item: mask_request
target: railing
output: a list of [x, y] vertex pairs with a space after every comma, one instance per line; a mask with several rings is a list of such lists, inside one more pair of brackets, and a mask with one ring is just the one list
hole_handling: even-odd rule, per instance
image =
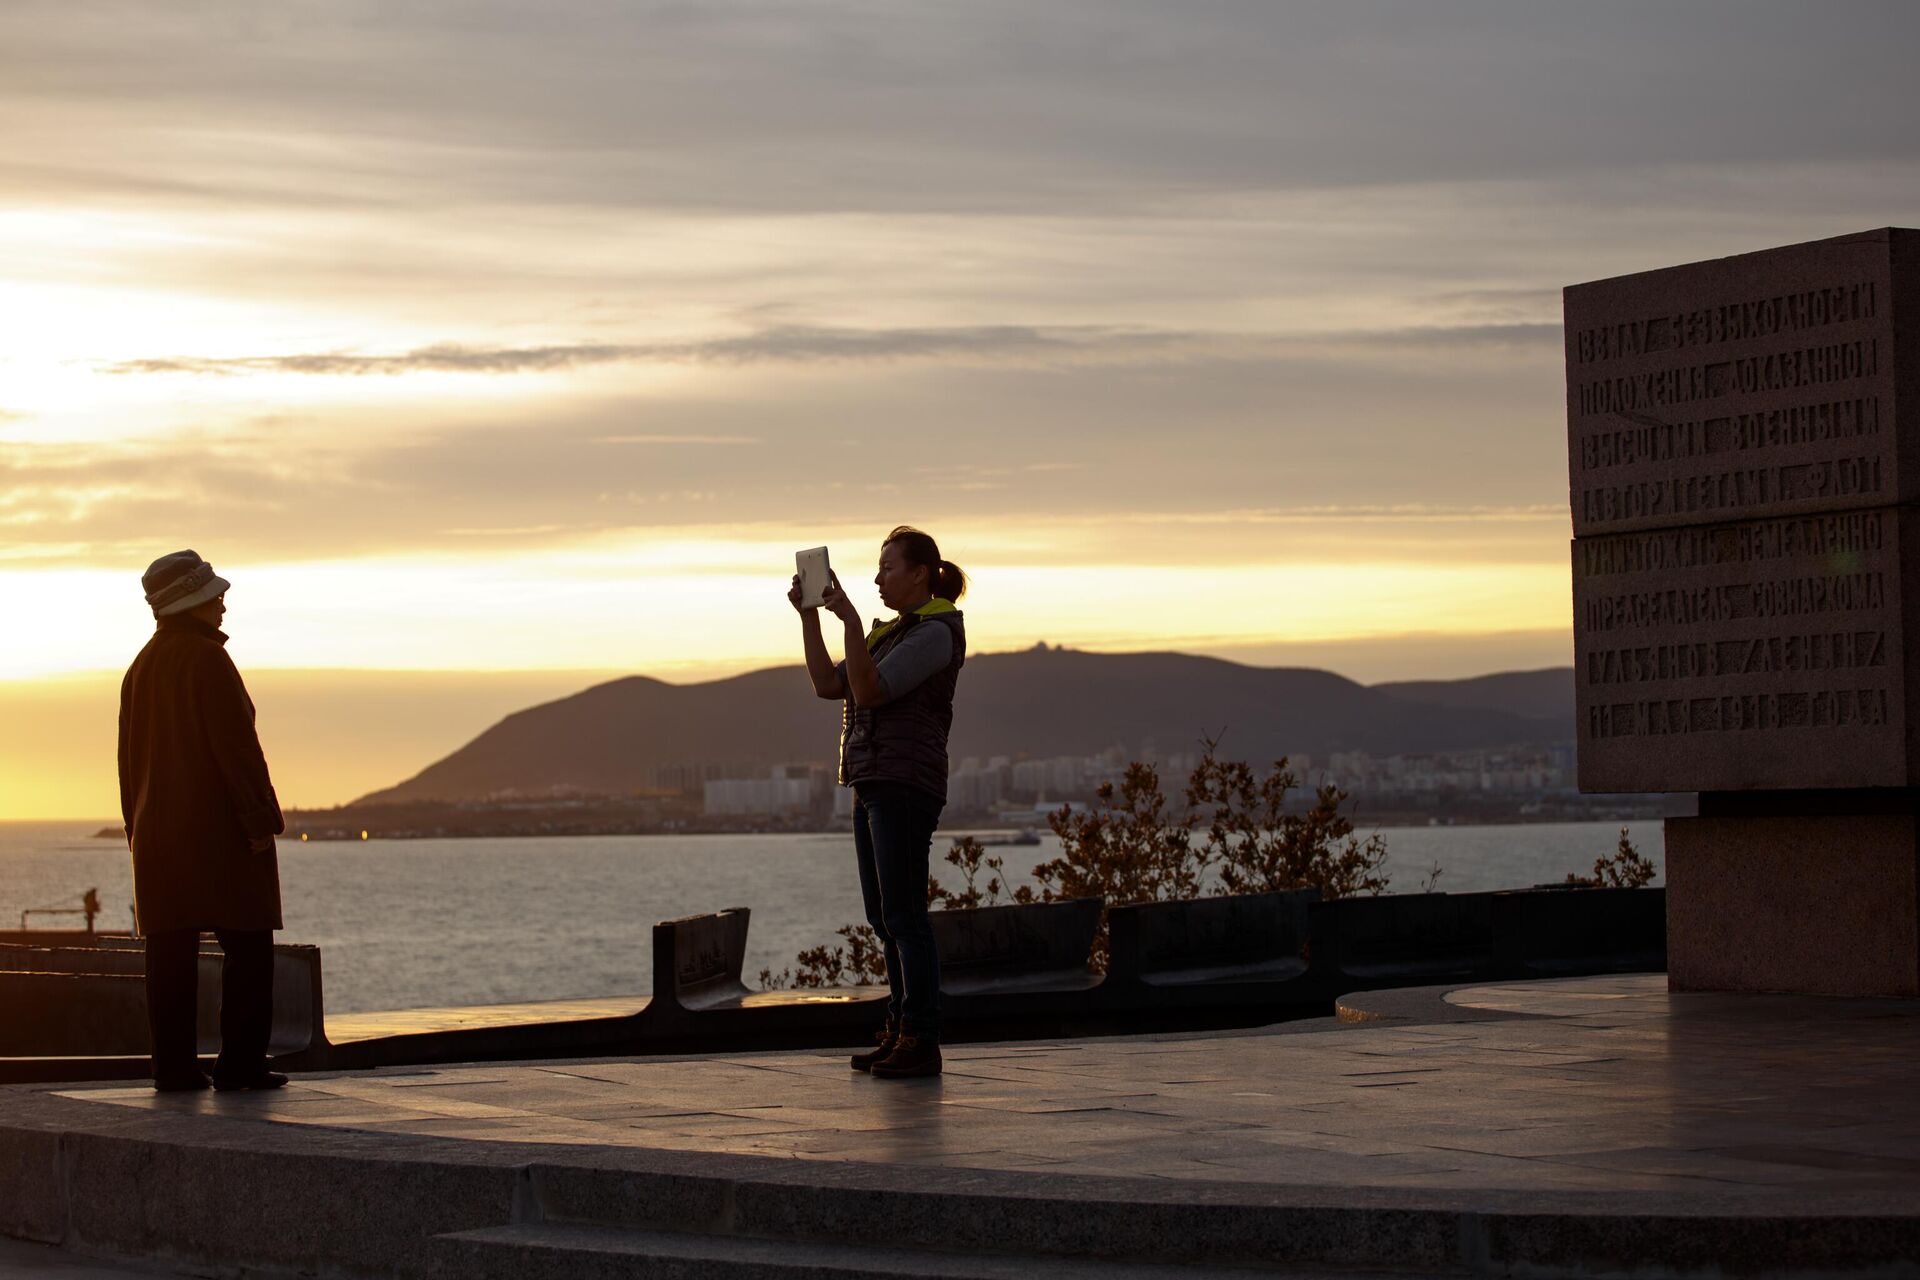
[[27, 909], [21, 912], [21, 931], [29, 930], [29, 918], [38, 915], [84, 915], [86, 931], [90, 934], [94, 932], [94, 921], [101, 911], [97, 888], [90, 888], [80, 896], [80, 905], [76, 907], [64, 906], [55, 906]]

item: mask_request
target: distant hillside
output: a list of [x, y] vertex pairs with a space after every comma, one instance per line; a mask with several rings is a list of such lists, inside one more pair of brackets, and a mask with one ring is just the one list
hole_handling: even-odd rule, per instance
[[1572, 738], [1575, 695], [1573, 667], [1558, 667], [1533, 671], [1504, 673], [1451, 681], [1417, 681], [1384, 683], [1371, 686], [1375, 691], [1403, 699], [1440, 707], [1493, 709], [1524, 717], [1561, 722], [1564, 727], [1557, 737]]
[[[952, 744], [953, 757], [1087, 755], [1115, 745], [1165, 754], [1188, 750], [1203, 734], [1224, 732], [1223, 749], [1232, 756], [1257, 760], [1351, 749], [1387, 754], [1560, 741], [1571, 735], [1571, 676], [1561, 670], [1562, 701], [1550, 707], [1514, 692], [1556, 672], [1413, 684], [1369, 688], [1322, 670], [1249, 667], [1216, 659], [1169, 653], [1093, 654], [1057, 648], [970, 658], [963, 675]], [[653, 784], [656, 766], [711, 761], [754, 767], [835, 757], [839, 705], [813, 697], [802, 668], [794, 665], [694, 685], [672, 685], [643, 676], [619, 680], [513, 714], [412, 778], [355, 803], [477, 800], [506, 793], [539, 794], [561, 787], [614, 795]], [[1481, 686], [1459, 701], [1444, 690]], [[1512, 706], [1547, 708], [1539, 715], [1516, 713]]]

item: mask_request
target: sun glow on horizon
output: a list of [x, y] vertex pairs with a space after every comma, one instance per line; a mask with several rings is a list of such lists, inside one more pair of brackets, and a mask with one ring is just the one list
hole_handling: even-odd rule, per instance
[[[793, 650], [796, 623], [784, 598], [797, 533], [783, 539], [665, 538], [532, 550], [509, 556], [370, 556], [338, 561], [232, 564], [213, 546], [199, 548], [231, 582], [228, 626], [236, 661], [262, 667], [468, 670], [673, 669], [696, 654], [704, 664], [739, 663]], [[1391, 558], [1340, 563], [1024, 563], [966, 555], [964, 536], [946, 543], [973, 579], [966, 601], [971, 642], [978, 648], [1019, 648], [1039, 640], [1104, 649], [1368, 639], [1415, 632], [1447, 634], [1545, 630], [1565, 625], [1567, 588], [1564, 564], [1466, 560], [1450, 564]], [[120, 569], [8, 567], [0, 561], [0, 597], [33, 601], [32, 614], [54, 625], [11, 629], [0, 640], [0, 680], [122, 667], [152, 628], [137, 582], [144, 563]], [[866, 614], [880, 613], [867, 559], [846, 539], [834, 565]]]

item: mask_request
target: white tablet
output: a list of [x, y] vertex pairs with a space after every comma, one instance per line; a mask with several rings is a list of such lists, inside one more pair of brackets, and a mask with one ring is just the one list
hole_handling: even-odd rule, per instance
[[822, 546], [795, 552], [796, 569], [800, 577], [802, 595], [801, 604], [803, 608], [816, 608], [823, 605], [825, 593], [830, 581], [830, 572], [828, 548]]

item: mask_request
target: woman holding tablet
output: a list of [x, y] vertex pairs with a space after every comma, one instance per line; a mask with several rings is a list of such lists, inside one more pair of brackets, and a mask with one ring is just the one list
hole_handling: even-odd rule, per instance
[[883, 944], [890, 992], [887, 1020], [875, 1050], [852, 1057], [852, 1067], [884, 1078], [939, 1074], [939, 966], [926, 900], [931, 840], [947, 796], [948, 740], [957, 680], [966, 655], [963, 615], [955, 606], [967, 587], [960, 568], [941, 557], [933, 537], [904, 525], [888, 534], [881, 547], [876, 582], [883, 604], [897, 615], [865, 631], [857, 608], [832, 577], [824, 593], [824, 607], [843, 623], [845, 661], [833, 663], [822, 633], [819, 607], [808, 607], [798, 573], [788, 598], [800, 615], [807, 669], [817, 696], [843, 701], [839, 782], [854, 789], [854, 838], [866, 918]]

